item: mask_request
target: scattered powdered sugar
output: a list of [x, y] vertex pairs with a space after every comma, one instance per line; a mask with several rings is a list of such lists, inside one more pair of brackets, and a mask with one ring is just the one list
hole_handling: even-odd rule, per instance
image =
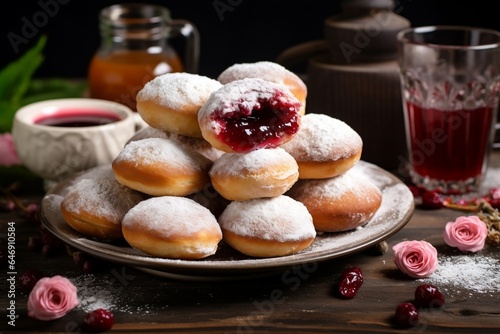
[[137, 96], [137, 100], [157, 100], [158, 103], [172, 109], [180, 109], [186, 106], [193, 105], [199, 109], [209, 97], [212, 92], [220, 88], [223, 85], [218, 81], [205, 76], [183, 72], [177, 72], [175, 73], [170, 73], [155, 77], [155, 78], [147, 83]]
[[[77, 288], [77, 293], [80, 303], [77, 308], [85, 312], [90, 312], [99, 308], [105, 309], [115, 313], [142, 314], [156, 314], [151, 308], [152, 305], [145, 303], [140, 294], [130, 293], [131, 283], [124, 281], [123, 272], [113, 271], [111, 275], [98, 276], [91, 274], [86, 274], [70, 279]], [[157, 309], [157, 305], [153, 305]], [[132, 278], [135, 276], [129, 276]]]
[[472, 292], [484, 294], [493, 294], [497, 295], [500, 291], [500, 260], [495, 258], [477, 253], [475, 254], [468, 253], [457, 255], [440, 255], [438, 258], [438, 267], [434, 273], [428, 278], [421, 280], [438, 286], [449, 294], [454, 293], [461, 293], [460, 289], [468, 290]]
[[119, 295], [113, 288], [113, 282], [110, 282], [108, 279], [100, 280], [93, 274], [85, 274], [72, 279], [71, 280], [73, 284], [77, 287], [77, 292], [80, 303], [78, 308], [86, 312], [89, 312], [99, 308], [110, 310], [113, 310], [117, 304], [117, 296]]
[[362, 140], [358, 133], [352, 129], [349, 125], [342, 121], [324, 114], [312, 114], [305, 114], [302, 118], [301, 125], [296, 135], [289, 141], [281, 146], [284, 149], [299, 161], [326, 161], [335, 160], [348, 157], [358, 153], [362, 148]]

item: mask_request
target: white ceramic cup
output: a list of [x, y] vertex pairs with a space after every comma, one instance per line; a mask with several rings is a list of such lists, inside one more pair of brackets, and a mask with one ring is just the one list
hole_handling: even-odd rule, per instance
[[[137, 126], [137, 119], [132, 111], [127, 107], [119, 103], [97, 99], [83, 98], [73, 98], [69, 99], [55, 99], [34, 103], [23, 107], [16, 112], [12, 130], [13, 139], [19, 158], [28, 169], [48, 182], [58, 182], [74, 173], [98, 166], [110, 164], [123, 148], [129, 138], [135, 133]], [[54, 120], [65, 123], [71, 121], [70, 116], [82, 120], [82, 115], [94, 117], [93, 122], [96, 118], [102, 121], [106, 115], [112, 120], [108, 123], [88, 126], [48, 125], [40, 124], [49, 120]]]

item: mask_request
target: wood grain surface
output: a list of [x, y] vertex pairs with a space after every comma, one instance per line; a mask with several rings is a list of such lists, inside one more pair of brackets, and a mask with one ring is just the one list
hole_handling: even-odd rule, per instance
[[[433, 244], [441, 255], [452, 255], [457, 253], [443, 242], [442, 235], [445, 223], [465, 214], [460, 211], [445, 209], [428, 211], [417, 209], [409, 223], [401, 230], [386, 241], [390, 249], [382, 256], [372, 249], [335, 260], [292, 267], [272, 276], [235, 281], [213, 282], [182, 281], [154, 276], [130, 267], [106, 262], [96, 273], [84, 275], [81, 268], [73, 263], [72, 257], [63, 250], [50, 257], [27, 250], [28, 238], [39, 233], [37, 225], [15, 212], [0, 212], [1, 238], [6, 236], [7, 222], [16, 222], [16, 278], [26, 269], [37, 268], [49, 276], [62, 275], [86, 285], [79, 293], [86, 291], [96, 296], [96, 306], [102, 298], [114, 314], [116, 323], [109, 333], [361, 333], [498, 333], [500, 329], [500, 292], [481, 293], [444, 284], [439, 286], [445, 292], [446, 302], [441, 309], [420, 309], [420, 323], [410, 329], [401, 329], [395, 326], [393, 319], [396, 306], [402, 302], [413, 301], [415, 288], [423, 281], [406, 278], [395, 266], [391, 247], [402, 240], [425, 240]], [[43, 322], [27, 317], [26, 303], [28, 295], [17, 286], [15, 299], [16, 327], [8, 325], [9, 287], [6, 268], [2, 268], [2, 279], [0, 283], [0, 333], [35, 333], [39, 332], [62, 333], [81, 333], [86, 308], [78, 307], [59, 320]], [[357, 296], [349, 300], [340, 299], [335, 292], [336, 283], [344, 269], [351, 266], [359, 266], [364, 274], [364, 282]], [[497, 260], [496, 272], [500, 274], [500, 247], [489, 244], [480, 254]], [[25, 194], [23, 200], [37, 203], [44, 194], [39, 191]]]

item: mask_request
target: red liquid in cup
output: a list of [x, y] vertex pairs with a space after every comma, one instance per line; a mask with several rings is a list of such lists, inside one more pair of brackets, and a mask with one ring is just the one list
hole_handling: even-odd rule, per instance
[[104, 110], [94, 109], [80, 109], [74, 108], [70, 109], [64, 108], [66, 109], [61, 109], [52, 114], [42, 116], [35, 120], [36, 124], [60, 127], [85, 127], [102, 125], [112, 123], [121, 120], [121, 117], [115, 113]]
[[489, 107], [484, 107], [468, 110], [456, 110], [450, 111], [434, 109], [426, 109], [411, 103], [406, 103], [409, 125], [409, 132], [411, 144], [410, 154], [414, 171], [422, 176], [427, 176], [433, 179], [446, 180], [465, 180], [482, 174], [492, 128], [493, 109]]

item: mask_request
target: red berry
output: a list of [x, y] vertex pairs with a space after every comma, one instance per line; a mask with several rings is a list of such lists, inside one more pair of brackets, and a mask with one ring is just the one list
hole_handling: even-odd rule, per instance
[[418, 286], [415, 291], [415, 301], [418, 306], [430, 308], [431, 307], [438, 308], [442, 306], [445, 302], [445, 298], [443, 294], [439, 291], [437, 287], [429, 284], [424, 284]]
[[39, 207], [37, 204], [33, 203], [32, 203], [27, 206], [27, 208], [26, 213], [28, 218], [32, 221], [38, 221], [38, 217]]
[[494, 208], [496, 209], [500, 209], [500, 198], [490, 198], [492, 199], [488, 199], [488, 203]]
[[338, 290], [340, 294], [343, 298], [350, 299], [354, 297], [357, 293], [363, 282], [363, 276], [360, 267], [353, 267], [347, 269], [343, 272], [340, 280], [338, 284]]
[[96, 332], [102, 332], [111, 329], [114, 324], [114, 315], [110, 311], [100, 308], [86, 314], [84, 321], [84, 326], [87, 331]]
[[417, 310], [412, 303], [402, 303], [397, 306], [395, 313], [395, 320], [397, 325], [402, 328], [408, 328], [416, 325], [419, 321], [419, 315]]
[[35, 285], [38, 281], [39, 280], [45, 276], [42, 272], [36, 269], [27, 269], [19, 278], [19, 282], [20, 286], [24, 291], [28, 292], [32, 290]]
[[424, 209], [428, 209], [430, 210], [443, 208], [444, 204], [443, 200], [440, 195], [436, 192], [432, 191], [426, 191], [421, 195], [422, 200], [421, 207]]

